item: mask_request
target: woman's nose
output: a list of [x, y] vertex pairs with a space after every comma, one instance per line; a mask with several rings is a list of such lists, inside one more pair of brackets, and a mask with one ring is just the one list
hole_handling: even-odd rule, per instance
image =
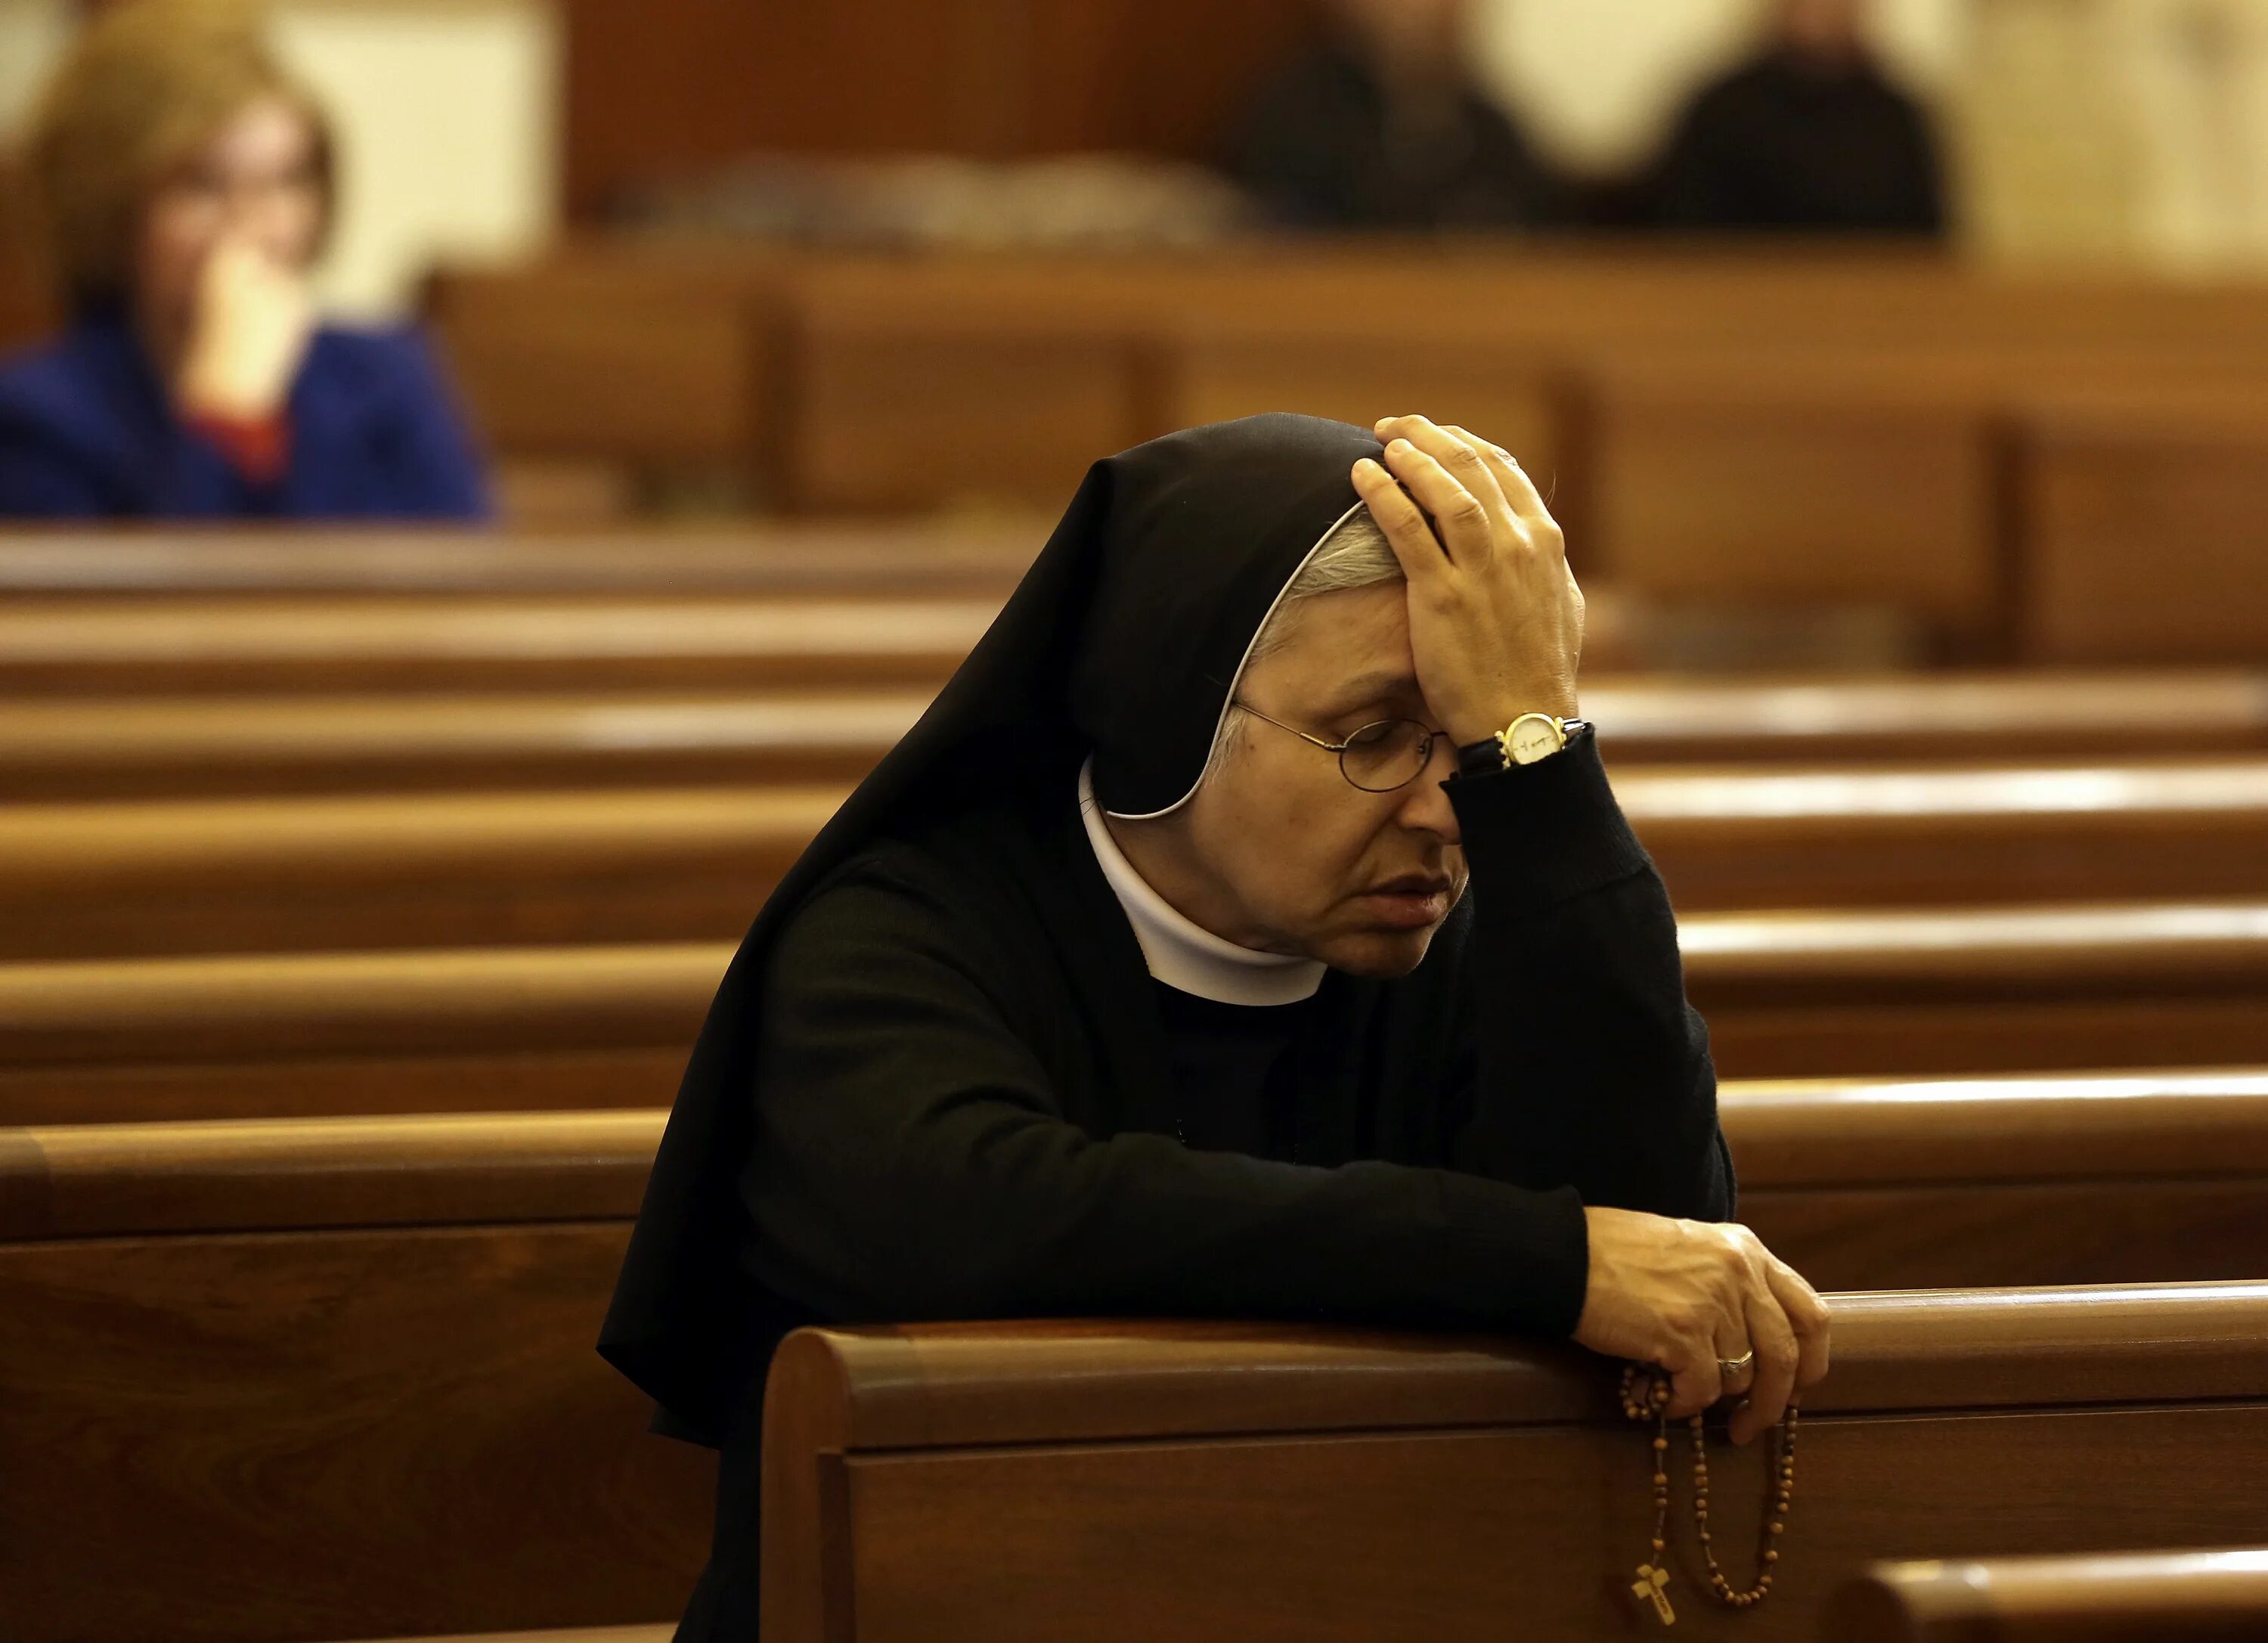
[[1405, 826], [1436, 835], [1446, 845], [1455, 845], [1462, 842], [1454, 811], [1442, 783], [1455, 774], [1456, 755], [1454, 745], [1447, 734], [1435, 735], [1425, 765], [1403, 792], [1407, 795], [1399, 817]]

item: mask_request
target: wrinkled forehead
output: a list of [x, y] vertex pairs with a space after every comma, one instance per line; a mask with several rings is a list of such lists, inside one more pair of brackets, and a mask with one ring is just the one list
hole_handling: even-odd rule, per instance
[[1381, 701], [1415, 697], [1418, 689], [1404, 583], [1398, 581], [1304, 598], [1287, 607], [1284, 643], [1251, 664], [1243, 684], [1247, 693], [1287, 703], [1296, 700], [1314, 712], [1328, 712]]

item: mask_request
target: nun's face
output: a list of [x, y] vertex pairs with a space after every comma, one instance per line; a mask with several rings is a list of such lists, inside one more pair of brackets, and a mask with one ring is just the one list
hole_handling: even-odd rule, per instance
[[[1413, 969], [1466, 886], [1466, 873], [1454, 814], [1440, 784], [1454, 772], [1455, 752], [1446, 735], [1436, 740], [1428, 766], [1413, 780], [1388, 792], [1363, 792], [1344, 779], [1336, 755], [1289, 731], [1246, 713], [1232, 732], [1236, 744], [1181, 811], [1157, 822], [1116, 829], [1138, 871], [1186, 916], [1226, 939], [1254, 949], [1311, 957], [1352, 974], [1391, 978]], [[1302, 600], [1288, 643], [1246, 671], [1238, 698], [1259, 712], [1334, 744], [1377, 719], [1408, 718], [1439, 726], [1415, 681], [1404, 585], [1398, 581]]]

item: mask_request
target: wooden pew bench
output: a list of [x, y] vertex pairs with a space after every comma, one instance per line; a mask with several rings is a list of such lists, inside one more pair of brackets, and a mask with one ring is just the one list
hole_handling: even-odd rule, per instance
[[[684, 1058], [732, 951], [726, 942], [267, 954], [216, 954], [0, 964], [0, 1122], [36, 1123], [662, 1104], [674, 1098]], [[1689, 992], [1708, 1019], [1718, 1069], [1725, 1078], [1814, 1078], [2268, 1064], [2268, 904], [2140, 906], [1886, 914], [1692, 915], [1681, 923]]]
[[593, 594], [883, 593], [895, 595], [958, 591], [1004, 596], [1035, 556], [1046, 527], [992, 530], [946, 523], [872, 521], [853, 525], [754, 521], [730, 528], [650, 527], [600, 531], [540, 532], [341, 526], [91, 530], [18, 525], [0, 533], [0, 593], [11, 598], [261, 595]]
[[711, 1514], [711, 1456], [647, 1433], [648, 1404], [593, 1351], [651, 1148], [652, 1115], [637, 1114], [637, 1146], [607, 1146], [604, 1117], [577, 1114], [578, 1153], [542, 1152], [526, 1133], [480, 1119], [436, 1118], [342, 1146], [255, 1126], [228, 1139], [140, 1128], [0, 1132], [0, 1400], [11, 1434], [0, 1488], [9, 1643], [149, 1638], [187, 1643], [258, 1643], [657, 1620], [678, 1613], [705, 1555]]
[[2268, 418], [2257, 385], [2242, 391], [2219, 394], [2068, 396], [2029, 406], [2015, 432], [2015, 504], [2024, 528], [2016, 619], [2025, 653], [2039, 659], [2068, 661], [2180, 661], [2268, 652], [2268, 564], [2259, 549], [2268, 527]]
[[2254, 902], [1692, 915], [1679, 921], [1690, 998], [1709, 1021], [1719, 1073], [1746, 1078], [1939, 1073], [2246, 1064], [2268, 1059], [2268, 906]]
[[1918, 1079], [1731, 1080], [1719, 1087], [1720, 1116], [1740, 1179], [1739, 1218], [1822, 1290], [2238, 1278], [2258, 1275], [2268, 1250], [2268, 1072], [2254, 1070]]
[[2242, 1549], [1889, 1563], [1874, 1566], [1830, 1599], [1821, 1636], [1830, 1643], [2234, 1643], [2268, 1636], [2268, 1547]]
[[[676, 1610], [707, 1542], [708, 1458], [642, 1433], [643, 1404], [589, 1350], [664, 1115], [651, 1111], [52, 1128], [0, 1131], [0, 1300], [12, 1323], [0, 1396], [26, 1429], [56, 1434], [0, 1477], [0, 1526], [11, 1550], [11, 1643], [147, 1635], [237, 1643], [625, 1621]], [[1552, 1583], [1548, 1604], [1616, 1604], [1624, 1536], [1644, 1534], [1643, 1435], [1612, 1415], [1605, 1368], [1575, 1353], [1476, 1342], [1365, 1344], [1239, 1326], [1077, 1325], [888, 1332], [796, 1355], [775, 1383], [777, 1471], [812, 1462], [811, 1400], [848, 1351], [850, 1504], [1015, 1452], [1049, 1464], [1075, 1440], [1090, 1460], [1180, 1455], [1202, 1471], [1225, 1457], [1231, 1428], [1261, 1454], [1289, 1430], [1328, 1448], [1329, 1485], [1298, 1455], [1276, 1457], [1326, 1518], [1333, 1502], [1401, 1527], [1354, 1579], [1421, 1579], [1416, 1482], [1381, 1495], [1366, 1459], [1417, 1441], [1484, 1443], [1484, 1470], [1520, 1482], [1508, 1500], [1467, 1501], [1506, 1555], [1596, 1573]], [[1786, 1597], [1801, 1605], [1861, 1557], [1927, 1554], [1942, 1498], [1918, 1484], [1948, 1466], [1969, 1551], [2024, 1551], [2050, 1533], [2132, 1545], [2220, 1536], [2263, 1412], [2267, 1285], [2214, 1288], [1837, 1297], [1837, 1370], [1809, 1410]], [[1044, 1539], [1049, 1511], [1086, 1512], [1096, 1498], [1042, 1484], [998, 1494], [1020, 1508], [932, 1519], [958, 1536], [983, 1524]], [[1163, 1576], [1167, 1612], [1241, 1585]], [[851, 1544], [885, 1565], [902, 1551], [895, 1535], [862, 1517]], [[1017, 1560], [1001, 1547], [962, 1570], [988, 1596]], [[1973, 1457], [1938, 1454], [1950, 1409], [1966, 1409]], [[1720, 1499], [1756, 1485], [1753, 1456], [1724, 1458]], [[1250, 1548], [1251, 1526], [1207, 1522], [1194, 1544]], [[1174, 1410], [1205, 1420], [1138, 1433], [1108, 1424]], [[1039, 1389], [1028, 1370], [1064, 1367], [1063, 1338], [1083, 1374]], [[1272, 1485], [1238, 1475], [1220, 1498], [1251, 1505]], [[2089, 1467], [2121, 1477], [2124, 1496], [2077, 1486]], [[1161, 1509], [1189, 1478], [1148, 1477]], [[1597, 1536], [1577, 1545], [1557, 1525], [1568, 1512]], [[1128, 1511], [1150, 1492], [1102, 1485]], [[1466, 1577], [1486, 1585], [1507, 1572], [1483, 1560]], [[1014, 1358], [1052, 1328], [1059, 1348]]]
[[[2268, 1240], [2268, 1074], [2256, 1070], [1936, 1081], [1726, 1082], [1720, 1092], [1721, 1117], [1742, 1183], [1739, 1218], [1822, 1289], [2214, 1279], [2250, 1276]], [[633, 1213], [666, 1112], [662, 1105], [573, 1112], [353, 1113], [349, 1095], [311, 1082], [302, 1104], [329, 1097], [331, 1116], [104, 1125], [100, 1111], [8, 1131], [109, 1184], [99, 1212], [115, 1216], [205, 1188], [225, 1173], [240, 1176], [259, 1203], [299, 1216], [359, 1220], [376, 1171], [430, 1173], [446, 1189], [476, 1176], [531, 1205], [571, 1203], [617, 1216]], [[612, 1197], [594, 1197], [593, 1180], [613, 1183]]]
[[1683, 766], [1625, 770], [1616, 779], [1616, 794], [1680, 906], [1697, 909], [2101, 900], [2156, 895], [2228, 895], [2268, 893], [2268, 761], [2235, 757], [1951, 769], [1920, 764], [1773, 770]]
[[[853, 1612], [861, 1643], [1054, 1637], [1102, 1630], [1128, 1641], [1238, 1636], [1354, 1641], [1391, 1633], [1619, 1638], [1634, 1628], [1631, 1572], [1647, 1558], [1649, 1434], [1622, 1416], [1606, 1366], [1574, 1351], [1241, 1324], [1034, 1323], [800, 1331], [775, 1360], [766, 1401], [763, 1600], [767, 1642], [841, 1636]], [[1793, 1504], [1770, 1601], [1738, 1615], [1703, 1599], [1690, 1515], [1675, 1512], [1669, 1590], [1681, 1637], [1812, 1639], [1828, 1594], [1875, 1559], [2223, 1544], [2258, 1530], [2253, 1457], [2268, 1440], [2268, 1284], [1835, 1295], [1835, 1368], [1806, 1400]], [[1719, 1557], [1736, 1582], [1754, 1570], [1765, 1455], [1719, 1445], [1711, 1472]], [[1681, 1507], [1692, 1486], [1683, 1436], [1669, 1458]]]
[[0, 610], [0, 696], [390, 690], [597, 689], [938, 683], [951, 674], [997, 614], [998, 600], [946, 594], [925, 600], [742, 595], [664, 599], [402, 597], [378, 600], [175, 598], [33, 601]]
[[[0, 960], [185, 952], [718, 938], [740, 933], [768, 891], [840, 802], [842, 787], [721, 786], [575, 792], [306, 796], [21, 805], [0, 810]], [[1616, 780], [1622, 804], [1683, 910], [2268, 895], [2268, 759], [2028, 769], [1771, 770], [1682, 767], [1624, 770]]]
[[[926, 690], [773, 690], [732, 693], [445, 695], [0, 700], [0, 764], [11, 799], [47, 799], [435, 789], [572, 787], [855, 780], [872, 766], [928, 704]], [[2144, 720], [2163, 727], [2160, 751], [2228, 752], [2268, 749], [2268, 674], [1968, 674], [1755, 682], [1611, 674], [1584, 690], [1585, 711], [1601, 723], [1605, 754], [1616, 768], [1673, 762], [1735, 764], [1927, 758], [1943, 763], [2095, 754], [2109, 727]]]
[[0, 1124], [667, 1106], [730, 954], [729, 944], [696, 943], [330, 954], [219, 955], [0, 966]]
[[930, 691], [880, 689], [853, 691], [770, 691], [742, 694], [278, 696], [0, 701], [0, 768], [12, 799], [57, 799], [643, 786], [855, 782], [870, 770], [930, 704]]

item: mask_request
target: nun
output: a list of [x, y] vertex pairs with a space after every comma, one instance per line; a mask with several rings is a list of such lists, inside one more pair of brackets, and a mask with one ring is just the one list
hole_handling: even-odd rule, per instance
[[1748, 1442], [1827, 1369], [1827, 1314], [1815, 1293], [1740, 1226], [1703, 1023], [1685, 1001], [1672, 913], [1659, 877], [1619, 811], [1575, 696], [1584, 605], [1539, 492], [1506, 452], [1458, 428], [1401, 416], [1371, 430], [1273, 414], [1171, 434], [1094, 464], [1027, 578], [925, 717], [850, 798], [763, 908], [720, 987], [672, 1114], [600, 1348], [659, 1404], [658, 1429], [723, 1449], [714, 1547], [680, 1632], [686, 1643], [756, 1635], [758, 1439], [764, 1372], [778, 1339], [799, 1324], [1049, 1315], [1180, 1315], [1481, 1329], [1564, 1340], [1670, 1374], [1676, 1416], [1738, 1396], [1732, 1435]]

